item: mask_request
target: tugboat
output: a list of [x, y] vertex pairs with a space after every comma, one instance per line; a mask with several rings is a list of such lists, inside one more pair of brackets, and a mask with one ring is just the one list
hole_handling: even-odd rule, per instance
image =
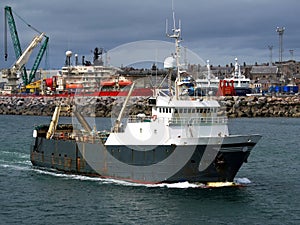
[[249, 155], [261, 137], [260, 135], [229, 135], [226, 116], [220, 113], [220, 104], [212, 98], [193, 98], [181, 94], [182, 79], [179, 59], [180, 51], [181, 29], [175, 27], [175, 22], [173, 32], [169, 37], [174, 39], [176, 54], [166, 59], [163, 66], [169, 70], [169, 85], [171, 81], [172, 70], [176, 69], [177, 76], [172, 89], [171, 84], [168, 90], [155, 90], [154, 96], [149, 99], [149, 104], [152, 108], [151, 117], [144, 114], [130, 115], [125, 123], [123, 116], [126, 106], [134, 87], [133, 83], [116, 120], [110, 131], [98, 131], [90, 125], [78, 109], [73, 107], [72, 112], [80, 124], [79, 128], [73, 124], [58, 124], [59, 113], [65, 107], [59, 104], [55, 110], [50, 125], [44, 125], [36, 126], [33, 132], [34, 142], [31, 148], [31, 161], [33, 166], [46, 169], [54, 169], [61, 172], [78, 174], [123, 180], [130, 182], [151, 184], [162, 183], [189, 182], [203, 183], [209, 186], [218, 186], [219, 182], [234, 184], [234, 179], [242, 164], [247, 161]]

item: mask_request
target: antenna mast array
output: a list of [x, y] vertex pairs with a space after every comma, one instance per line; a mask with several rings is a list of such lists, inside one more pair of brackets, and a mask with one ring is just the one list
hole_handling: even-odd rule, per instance
[[168, 30], [168, 20], [166, 20], [166, 35], [170, 38], [176, 39], [175, 40], [175, 54], [174, 56], [176, 61], [176, 65], [177, 77], [175, 83], [176, 83], [175, 87], [176, 87], [175, 93], [177, 100], [179, 96], [178, 84], [181, 80], [180, 73], [180, 59], [179, 61], [180, 55], [180, 46], [179, 44], [181, 40], [181, 21], [179, 20], [177, 29], [176, 24], [175, 15], [173, 1], [172, 2], [172, 8], [173, 24], [173, 28], [171, 33], [169, 35]]

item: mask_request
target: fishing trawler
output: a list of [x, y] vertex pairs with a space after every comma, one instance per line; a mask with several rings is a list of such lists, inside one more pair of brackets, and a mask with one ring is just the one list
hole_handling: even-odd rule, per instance
[[[57, 105], [50, 124], [37, 126], [33, 130], [34, 143], [31, 148], [31, 161], [33, 165], [40, 168], [53, 169], [63, 172], [123, 180], [130, 182], [153, 184], [160, 183], [189, 182], [197, 182], [206, 184], [210, 186], [219, 186], [219, 182], [233, 184], [236, 175], [243, 163], [247, 161], [248, 157], [261, 136], [257, 135], [229, 135], [226, 116], [220, 113], [220, 105], [216, 100], [209, 98], [192, 98], [181, 93], [182, 81], [179, 57], [181, 52], [179, 47], [181, 29], [174, 27], [173, 32], [169, 37], [174, 39], [176, 52], [172, 57], [165, 58], [164, 67], [169, 71], [168, 90], [156, 89], [153, 97], [149, 98], [149, 104], [152, 108], [151, 115], [140, 114], [136, 115], [129, 115], [127, 119], [123, 118], [125, 109], [134, 87], [134, 82], [129, 92], [110, 131], [99, 131], [88, 123], [77, 107], [73, 107], [72, 111], [79, 125], [71, 124], [58, 124], [59, 114], [65, 106]], [[177, 76], [172, 89], [171, 80], [172, 69], [176, 69]]]

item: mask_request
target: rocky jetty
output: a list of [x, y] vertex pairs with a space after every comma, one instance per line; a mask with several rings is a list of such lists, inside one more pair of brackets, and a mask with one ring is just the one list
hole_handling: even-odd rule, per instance
[[0, 99], [0, 114], [9, 115], [29, 115], [44, 116], [48, 116], [52, 115], [56, 106], [58, 102], [66, 102], [67, 99], [60, 98], [42, 97], [19, 97], [15, 96], [11, 97], [1, 96]]
[[278, 97], [274, 96], [252, 96], [248, 97], [236, 96], [231, 96], [229, 97], [220, 97], [219, 99], [221, 104], [229, 117], [233, 118], [238, 117], [300, 117], [300, 96], [282, 96]]
[[[11, 115], [28, 115], [51, 116], [55, 108], [58, 103], [76, 105], [78, 110], [83, 114], [89, 116], [104, 117], [117, 116], [123, 104], [124, 98], [101, 97], [95, 98], [80, 97], [72, 98], [39, 97], [15, 97], [0, 96], [0, 114]], [[247, 97], [227, 96], [218, 98], [224, 112], [231, 118], [240, 117], [300, 117], [300, 96], [287, 96], [283, 97], [269, 96], [253, 96]], [[129, 111], [125, 112], [134, 114], [143, 113], [150, 115], [151, 110], [148, 104], [147, 98], [140, 97], [136, 97], [131, 99], [128, 105]], [[66, 110], [61, 112], [61, 116], [72, 116], [71, 110]]]

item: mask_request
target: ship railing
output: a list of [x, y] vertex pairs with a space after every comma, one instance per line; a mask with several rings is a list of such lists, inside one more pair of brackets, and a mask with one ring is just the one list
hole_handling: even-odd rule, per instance
[[111, 132], [105, 131], [98, 131], [96, 132], [92, 131], [92, 133], [87, 132], [82, 130], [79, 130], [72, 133], [69, 139], [73, 139], [80, 142], [91, 143], [100, 143], [104, 144], [106, 141], [110, 133]]
[[178, 126], [179, 125], [222, 125], [227, 124], [228, 120], [229, 119], [225, 116], [219, 116], [213, 117], [215, 116], [209, 117], [175, 117], [171, 118], [163, 117], [156, 118], [148, 116], [140, 117], [142, 116], [130, 116], [127, 122], [130, 123], [139, 123], [155, 121], [155, 122]]
[[177, 117], [169, 119], [169, 125], [177, 125], [175, 126], [182, 125], [223, 125], [227, 124], [228, 120], [228, 118], [224, 116], [225, 117]]
[[152, 118], [151, 116], [145, 116], [133, 115], [129, 117], [127, 122], [130, 123], [137, 123], [141, 122], [139, 123], [146, 122], [151, 122]]

